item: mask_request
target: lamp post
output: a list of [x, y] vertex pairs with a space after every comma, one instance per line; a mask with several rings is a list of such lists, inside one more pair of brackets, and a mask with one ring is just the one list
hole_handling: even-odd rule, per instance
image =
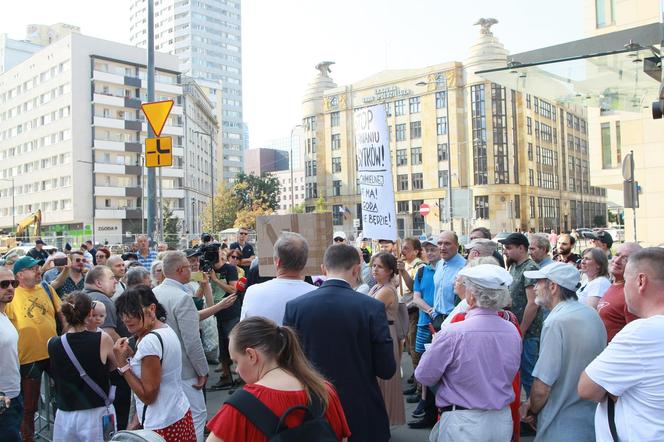
[[93, 246], [95, 243], [95, 207], [96, 203], [94, 190], [95, 184], [94, 164], [92, 161], [78, 160], [75, 162], [88, 164], [91, 166], [92, 184], [92, 193], [91, 191], [92, 197], [92, 236]]
[[211, 134], [206, 132], [200, 131], [193, 131], [193, 133], [209, 137], [210, 141], [210, 161], [211, 197], [211, 227], [213, 231], [212, 234], [214, 236], [215, 217], [214, 204], [214, 174], [213, 145], [212, 141], [213, 139]]
[[[445, 87], [444, 91], [445, 95], [446, 129], [447, 146], [448, 176], [448, 214], [450, 225], [450, 231], [454, 231], [454, 224], [452, 216], [452, 178], [451, 155], [450, 129], [449, 110], [449, 95], [447, 86], [447, 82], [445, 82]], [[416, 86], [420, 87], [429, 85], [433, 82], [424, 81], [416, 82]], [[436, 84], [435, 80], [433, 84]]]
[[0, 179], [2, 181], [12, 182], [12, 229], [15, 233], [16, 226], [15, 217], [15, 182], [13, 177], [9, 179]]
[[141, 235], [145, 234], [145, 205], [143, 189], [144, 190], [143, 184], [143, 180], [145, 163], [145, 158], [143, 154], [139, 154], [140, 174], [140, 184], [139, 186], [141, 190]]
[[293, 158], [293, 134], [296, 128], [300, 128], [304, 127], [300, 124], [297, 124], [292, 128], [290, 136], [290, 151], [289, 155], [290, 159], [290, 169], [291, 191], [291, 213], [295, 213], [295, 205], [294, 182]]

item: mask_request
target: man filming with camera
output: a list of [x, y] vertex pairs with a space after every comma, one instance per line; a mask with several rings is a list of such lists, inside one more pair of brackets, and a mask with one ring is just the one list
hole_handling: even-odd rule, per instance
[[[225, 297], [237, 292], [238, 276], [237, 266], [226, 262], [226, 251], [221, 249], [219, 244], [204, 245], [203, 255], [201, 259], [201, 270], [208, 273], [212, 286], [214, 304], [218, 303]], [[230, 368], [232, 363], [228, 349], [228, 339], [230, 331], [239, 321], [242, 302], [239, 297], [231, 307], [222, 310], [215, 314], [219, 337], [219, 353], [220, 368], [216, 369], [222, 373], [218, 383], [212, 386], [213, 390], [232, 386], [232, 378]], [[216, 255], [212, 252], [216, 248]]]

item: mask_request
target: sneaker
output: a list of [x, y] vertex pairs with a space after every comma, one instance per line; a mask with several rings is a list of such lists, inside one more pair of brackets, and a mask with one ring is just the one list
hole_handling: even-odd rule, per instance
[[403, 394], [406, 395], [411, 395], [416, 393], [416, 387], [414, 386], [408, 388], [403, 390]]
[[424, 400], [420, 400], [417, 407], [416, 408], [413, 412], [411, 416], [414, 418], [420, 418], [424, 417], [426, 413], [425, 408], [425, 402]]
[[408, 384], [413, 384], [415, 380], [414, 378], [414, 374], [412, 374], [410, 378], [407, 381]]
[[415, 403], [419, 403], [421, 399], [421, 396], [419, 395], [411, 395], [406, 398], [406, 402], [409, 403], [413, 404]]

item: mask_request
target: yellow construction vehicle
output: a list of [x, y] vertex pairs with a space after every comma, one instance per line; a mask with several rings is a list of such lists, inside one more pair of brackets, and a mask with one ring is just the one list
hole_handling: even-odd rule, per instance
[[15, 237], [17, 241], [28, 242], [33, 242], [41, 236], [41, 227], [42, 215], [41, 210], [38, 210], [19, 222], [16, 227]]
[[0, 254], [4, 254], [10, 250], [11, 249], [18, 246], [18, 243], [13, 235], [11, 236], [7, 235], [3, 235], [1, 236], [0, 237]]

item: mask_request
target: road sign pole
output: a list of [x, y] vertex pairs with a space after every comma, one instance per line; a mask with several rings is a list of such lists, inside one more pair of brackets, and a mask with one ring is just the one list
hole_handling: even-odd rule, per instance
[[[154, 0], [147, 0], [147, 94], [147, 102], [154, 102], [154, 76], [155, 72], [154, 59]], [[156, 209], [156, 176], [154, 168], [148, 168], [147, 173], [147, 195], [148, 199], [147, 222], [147, 231], [148, 237], [153, 238], [155, 231]], [[148, 138], [154, 137], [154, 132], [150, 124], [147, 124]]]
[[631, 185], [632, 196], [633, 206], [633, 228], [634, 232], [633, 237], [635, 243], [638, 243], [637, 238], [637, 216], [636, 212], [637, 204], [637, 192], [635, 176], [635, 167], [633, 149], [630, 153], [630, 167], [632, 180]]

